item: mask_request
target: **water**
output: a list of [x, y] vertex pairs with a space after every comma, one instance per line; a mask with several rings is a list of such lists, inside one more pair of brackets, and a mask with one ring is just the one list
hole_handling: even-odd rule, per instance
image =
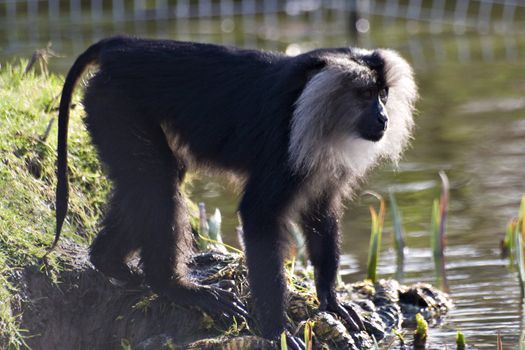
[[[396, 171], [388, 164], [375, 171], [362, 189], [372, 189], [388, 197], [388, 190], [394, 191], [404, 218], [404, 227], [407, 233], [407, 248], [403, 282], [435, 282], [429, 232], [432, 201], [439, 196], [440, 187], [439, 170], [445, 170], [451, 180], [451, 197], [447, 231], [446, 267], [450, 290], [455, 306], [443, 320], [430, 331], [430, 349], [455, 348], [455, 334], [458, 329], [465, 334], [468, 344], [476, 349], [496, 349], [496, 334], [502, 334], [504, 349], [517, 349], [520, 335], [523, 330], [523, 304], [516, 272], [509, 270], [507, 260], [501, 258], [499, 246], [505, 226], [510, 218], [517, 215], [521, 195], [525, 193], [525, 68], [523, 61], [509, 62], [504, 58], [486, 62], [476, 58], [464, 64], [453, 60], [429, 63], [416, 69], [421, 97], [414, 142]], [[365, 277], [370, 223], [368, 206], [374, 202], [362, 196], [349, 205], [343, 224], [343, 253], [341, 272], [345, 281], [355, 281]], [[225, 214], [234, 219], [234, 196], [223, 183], [205, 179], [196, 183], [193, 193], [194, 199], [206, 202], [209, 207], [220, 206]], [[391, 221], [387, 220], [378, 274], [382, 277], [395, 277], [395, 253], [393, 249]]]
[[[451, 295], [456, 307], [438, 324], [431, 329], [429, 349], [454, 348], [455, 331], [460, 329], [473, 349], [496, 349], [496, 333], [502, 334], [505, 349], [517, 349], [520, 335], [523, 330], [523, 305], [516, 273], [508, 269], [506, 260], [501, 258], [499, 247], [505, 226], [511, 217], [517, 214], [520, 198], [525, 192], [525, 68], [524, 60], [525, 40], [518, 36], [466, 33], [459, 36], [448, 30], [434, 35], [414, 24], [394, 25], [386, 30], [380, 26], [360, 43], [366, 46], [386, 46], [398, 48], [415, 66], [421, 97], [414, 142], [396, 171], [387, 164], [375, 171], [363, 188], [374, 190], [387, 196], [389, 190], [394, 191], [404, 218], [404, 227], [407, 233], [407, 250], [403, 282], [435, 282], [434, 271], [430, 248], [429, 228], [432, 201], [440, 194], [438, 170], [446, 170], [451, 182], [451, 198], [447, 234], [446, 265]], [[342, 225], [343, 235], [343, 253], [341, 272], [345, 281], [354, 281], [365, 277], [370, 220], [367, 207], [374, 201], [367, 197], [357, 197], [349, 206]], [[222, 211], [226, 241], [235, 245], [236, 207], [237, 195], [224, 180], [199, 176], [190, 186], [192, 199], [205, 202], [210, 211], [218, 206]], [[391, 222], [387, 219], [378, 274], [385, 278], [395, 275], [395, 254], [392, 248]], [[51, 70], [62, 72], [89, 41], [87, 33], [82, 41], [73, 46], [65, 42], [56, 43], [56, 48], [68, 57], [53, 60]], [[43, 47], [48, 39], [40, 38], [37, 42], [0, 51], [0, 62], [17, 55], [26, 55], [35, 47]], [[337, 38], [323, 39], [305, 45], [333, 45]], [[218, 41], [218, 36], [188, 36], [194, 39]], [[286, 40], [270, 45], [285, 49], [291, 41]], [[263, 48], [267, 41], [257, 40], [251, 44]], [[6, 45], [5, 38], [0, 37], [0, 45]], [[173, 34], [168, 31], [159, 35], [168, 36]], [[143, 33], [156, 34], [145, 28]], [[349, 39], [340, 37], [341, 44]]]

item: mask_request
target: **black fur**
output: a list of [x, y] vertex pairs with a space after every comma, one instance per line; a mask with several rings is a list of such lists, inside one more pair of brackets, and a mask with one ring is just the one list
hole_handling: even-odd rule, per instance
[[[180, 304], [193, 304], [213, 310], [219, 302], [222, 308], [242, 314], [242, 310], [234, 305], [230, 295], [191, 283], [186, 276], [186, 255], [190, 252], [191, 238], [180, 187], [187, 168], [192, 165], [217, 168], [241, 174], [246, 181], [239, 209], [244, 227], [244, 239], [251, 288], [257, 317], [263, 336], [276, 340], [285, 327], [286, 286], [283, 270], [286, 226], [294, 208], [300, 207], [298, 214], [306, 237], [311, 261], [315, 268], [316, 285], [321, 309], [337, 312], [354, 328], [361, 328], [362, 324], [352, 311], [342, 307], [336, 299], [335, 282], [339, 259], [339, 221], [341, 214], [341, 194], [336, 183], [329, 183], [313, 192], [309, 188], [317, 175], [293, 169], [289, 158], [290, 126], [295, 104], [309, 79], [326, 66], [332, 55], [346, 55], [382, 74], [382, 62], [380, 56], [358, 57], [348, 48], [316, 50], [293, 58], [279, 54], [204, 44], [159, 40], [148, 40], [118, 37], [104, 40], [94, 45], [78, 58], [67, 76], [60, 105], [56, 245], [67, 208], [67, 184], [66, 163], [68, 108], [75, 83], [88, 63], [97, 63], [100, 70], [89, 80], [84, 99], [87, 128], [114, 185], [114, 190], [102, 230], [91, 246], [91, 260], [99, 270], [112, 277], [127, 280], [136, 278], [126, 264], [126, 256], [139, 249], [147, 282], [158, 292], [167, 295]], [[362, 129], [377, 139], [378, 127], [364, 121]], [[178, 148], [170, 148], [165, 135], [166, 130], [176, 135]], [[374, 105], [369, 113], [375, 118], [382, 107]], [[306, 197], [306, 205], [295, 205]], [[303, 193], [317, 193], [305, 197]]]

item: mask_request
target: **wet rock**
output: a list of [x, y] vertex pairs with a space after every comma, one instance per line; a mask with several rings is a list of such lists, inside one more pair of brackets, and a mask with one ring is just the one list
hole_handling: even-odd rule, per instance
[[[27, 344], [33, 349], [120, 349], [128, 347], [141, 350], [160, 349], [262, 349], [279, 349], [278, 345], [258, 336], [256, 325], [240, 320], [214, 320], [196, 308], [184, 308], [154, 294], [147, 287], [129, 288], [114, 285], [92, 267], [87, 258], [86, 248], [66, 241], [61, 248], [60, 257], [66, 260], [66, 270], [58, 272], [59, 283], [55, 283], [39, 266], [26, 267], [12, 276], [12, 282], [19, 291], [11, 306], [13, 314], [20, 314], [21, 328], [28, 330]], [[426, 284], [404, 286], [393, 280], [381, 280], [374, 284], [368, 281], [345, 285], [337, 290], [339, 299], [349, 307], [353, 308], [362, 318], [366, 331], [349, 332], [340, 318], [330, 312], [319, 312], [313, 281], [308, 278], [305, 272], [290, 277], [291, 281], [288, 312], [289, 332], [301, 337], [306, 321], [313, 322], [313, 337], [314, 349], [374, 349], [374, 339], [379, 341], [402, 325], [408, 325], [418, 311], [427, 318], [439, 317], [446, 312], [451, 305], [447, 295]], [[246, 269], [242, 255], [210, 252], [195, 255], [190, 263], [191, 276], [201, 284], [214, 285], [233, 292], [250, 307], [250, 295]]]

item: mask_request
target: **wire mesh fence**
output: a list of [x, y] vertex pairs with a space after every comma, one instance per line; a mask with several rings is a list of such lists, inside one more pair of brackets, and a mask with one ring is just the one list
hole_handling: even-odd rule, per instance
[[[35, 47], [50, 40], [59, 51], [64, 46], [76, 52], [102, 37], [119, 33], [173, 38], [183, 40], [210, 41], [249, 47], [264, 47], [270, 49], [284, 49], [293, 54], [306, 47], [353, 44], [365, 46], [377, 44], [377, 33], [389, 32], [394, 25], [410, 34], [416, 29], [432, 34], [450, 33], [456, 37], [456, 48], [451, 50], [437, 40], [414, 38], [404, 44], [415, 60], [426, 61], [428, 55], [437, 58], [449, 55], [450, 50], [462, 61], [468, 61], [476, 47], [484, 59], [491, 59], [502, 53], [511, 60], [521, 57], [516, 42], [525, 31], [525, 0], [0, 0], [0, 48], [5, 54], [19, 51], [25, 47]], [[465, 33], [477, 33], [479, 43], [474, 43], [465, 39]], [[502, 46], [498, 52], [494, 51], [493, 35], [500, 36], [497, 45]]]

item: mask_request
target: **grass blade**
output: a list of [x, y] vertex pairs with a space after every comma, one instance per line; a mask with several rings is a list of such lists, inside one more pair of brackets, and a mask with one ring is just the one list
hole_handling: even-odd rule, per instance
[[[521, 236], [521, 240], [525, 239], [525, 195], [523, 195], [521, 200], [520, 209], [517, 221], [515, 234]], [[521, 258], [519, 262], [523, 264], [523, 247], [524, 246], [520, 245], [516, 247], [515, 248], [515, 249], [520, 251], [522, 257]], [[523, 269], [524, 269], [523, 265], [518, 266], [522, 272], [522, 277], [523, 275]]]
[[223, 242], [221, 232], [222, 216], [220, 210], [216, 207], [214, 214], [207, 219], [208, 227], [208, 234], [210, 238], [211, 239], [222, 243]]
[[425, 347], [426, 342], [428, 334], [428, 324], [424, 318], [420, 313], [417, 313], [415, 317], [416, 321], [416, 329], [414, 335], [414, 348], [417, 349], [424, 349]]
[[375, 283], [376, 279], [377, 266], [378, 262], [380, 245], [379, 230], [377, 229], [378, 225], [378, 216], [374, 208], [370, 205], [371, 223], [371, 233], [369, 249], [368, 258], [367, 278]]
[[404, 267], [404, 253], [405, 247], [404, 234], [404, 230], [402, 226], [402, 218], [401, 213], [399, 209], [393, 192], [389, 192], [389, 198], [394, 231], [394, 245], [396, 252], [396, 278], [401, 281], [403, 277]]
[[503, 347], [502, 338], [499, 332], [498, 331], [497, 338], [497, 350], [503, 350]]
[[375, 283], [380, 250], [385, 213], [386, 211], [385, 202], [382, 196], [375, 192], [371, 191], [367, 191], [366, 194], [370, 194], [376, 198], [380, 201], [380, 207], [378, 213], [371, 205], [369, 208], [371, 215], [371, 235], [370, 239], [368, 259], [367, 278]]
[[456, 340], [457, 350], [465, 350], [466, 346], [466, 343], [464, 335], [461, 331], [458, 330], [456, 336]]
[[314, 322], [309, 320], [305, 323], [304, 334], [304, 338], [305, 346], [306, 350], [312, 350], [313, 348], [313, 340], [312, 342], [313, 334], [313, 330]]
[[515, 253], [516, 263], [520, 285], [521, 296], [523, 297], [525, 294], [525, 264], [523, 254], [523, 242], [522, 236], [520, 230], [520, 222], [518, 219], [518, 224], [516, 227], [514, 236], [515, 242], [514, 247], [515, 245]]
[[447, 291], [449, 290], [446, 276], [444, 251], [446, 244], [446, 222], [448, 210], [450, 184], [447, 176], [444, 171], [440, 171], [439, 174], [442, 184], [442, 191], [439, 200], [436, 199], [433, 203], [431, 225], [431, 240], [436, 272], [437, 277], [437, 281], [443, 290]]
[[280, 349], [283, 350], [288, 350], [286, 336], [286, 334], [284, 330], [281, 334], [281, 345]]
[[443, 259], [442, 253], [443, 249], [441, 245], [440, 232], [440, 219], [439, 200], [435, 199], [433, 202], [431, 220], [431, 246], [435, 265], [435, 269], [437, 280], [440, 286], [442, 281], [441, 267], [443, 264]]
[[199, 218], [199, 224], [198, 231], [199, 237], [200, 239], [198, 241], [199, 249], [203, 251], [207, 249], [208, 245], [207, 239], [209, 239], [209, 233], [208, 235], [209, 229], [207, 219], [205, 204], [201, 201], [199, 204], [198, 202]]
[[514, 235], [517, 229], [518, 219], [513, 217], [510, 222], [507, 224], [505, 237], [502, 243], [502, 253], [503, 257], [509, 256], [509, 264], [511, 269], [515, 268], [514, 267], [515, 260], [515, 242]]

